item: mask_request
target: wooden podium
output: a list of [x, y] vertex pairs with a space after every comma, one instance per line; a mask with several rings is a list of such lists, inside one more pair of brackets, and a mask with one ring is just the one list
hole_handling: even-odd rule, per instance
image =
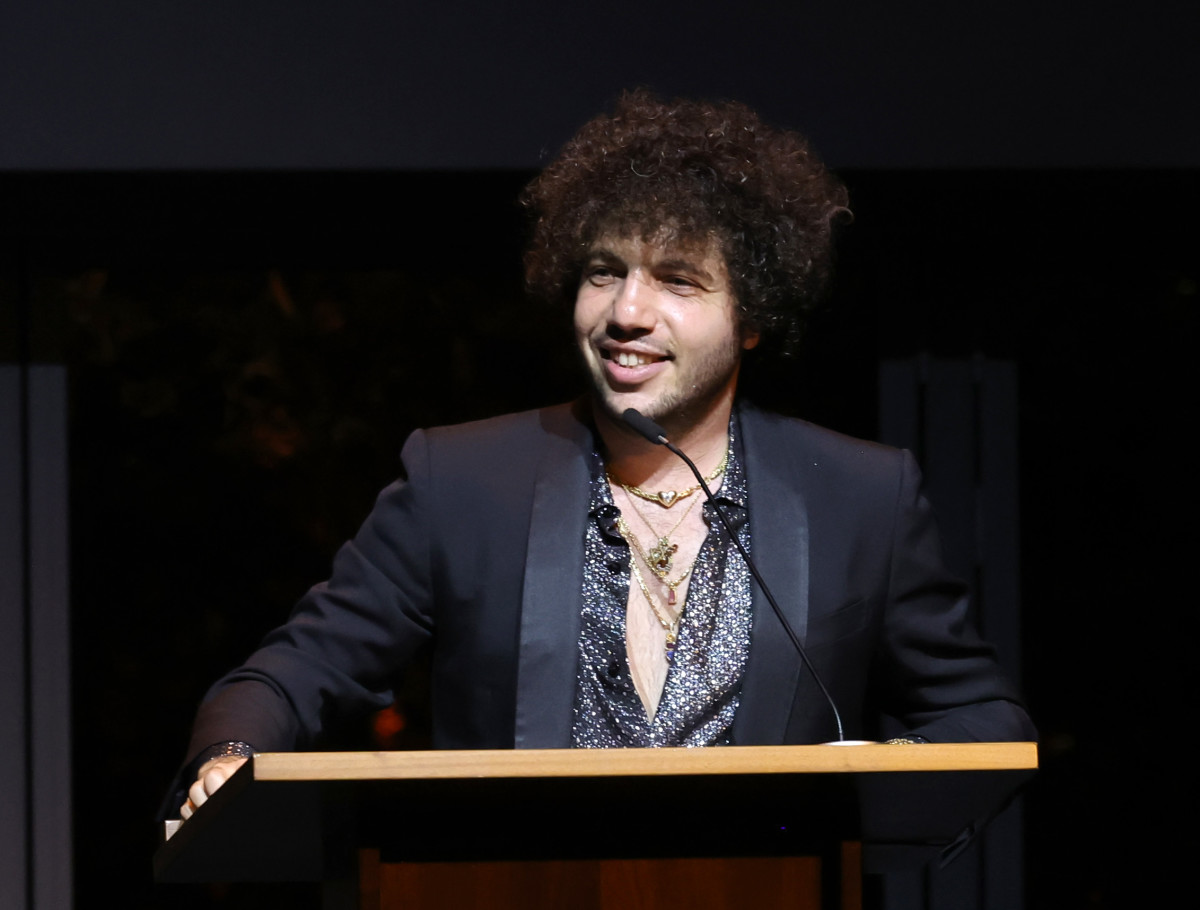
[[250, 761], [186, 823], [166, 822], [165, 841], [155, 855], [155, 877], [159, 882], [322, 881], [327, 907], [359, 910], [506, 908], [782, 907], [857, 910], [861, 905], [861, 844], [921, 844], [948, 856], [961, 849], [1037, 770], [1037, 750], [1034, 743], [899, 744], [684, 749], [461, 751], [261, 754]]

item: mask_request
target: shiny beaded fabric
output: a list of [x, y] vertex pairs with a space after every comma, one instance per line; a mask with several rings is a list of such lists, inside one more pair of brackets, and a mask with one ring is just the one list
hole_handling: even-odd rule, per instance
[[[703, 513], [709, 528], [690, 579], [677, 646], [655, 717], [650, 721], [635, 688], [627, 662], [625, 612], [629, 594], [631, 551], [615, 526], [620, 512], [614, 504], [599, 454], [593, 456], [582, 590], [583, 605], [572, 741], [579, 748], [728, 745], [748, 656], [752, 618], [751, 577], [711, 503], [703, 503]], [[717, 498], [744, 546], [749, 550], [748, 498], [739, 447], [731, 424], [731, 458]]]

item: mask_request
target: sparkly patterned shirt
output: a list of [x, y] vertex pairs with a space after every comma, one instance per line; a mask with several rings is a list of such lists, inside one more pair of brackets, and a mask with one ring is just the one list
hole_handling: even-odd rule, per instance
[[[710, 527], [692, 571], [679, 630], [679, 637], [656, 714], [650, 721], [634, 685], [627, 660], [625, 615], [629, 595], [631, 551], [617, 529], [618, 508], [614, 505], [601, 457], [594, 453], [582, 585], [583, 605], [572, 741], [578, 748], [728, 745], [748, 656], [752, 617], [750, 575], [711, 503], [703, 503], [703, 516]], [[743, 545], [749, 550], [748, 500], [739, 447], [730, 422], [731, 455], [722, 485], [716, 496]]]

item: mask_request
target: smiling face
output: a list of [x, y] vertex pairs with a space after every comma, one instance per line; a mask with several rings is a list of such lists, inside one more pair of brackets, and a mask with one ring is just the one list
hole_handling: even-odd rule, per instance
[[758, 343], [757, 333], [742, 331], [722, 258], [715, 243], [699, 251], [665, 248], [636, 238], [603, 236], [593, 244], [581, 277], [574, 312], [575, 334], [592, 384], [594, 397], [606, 413], [618, 420], [626, 408], [635, 408], [673, 433], [689, 429], [731, 406], [742, 352]]

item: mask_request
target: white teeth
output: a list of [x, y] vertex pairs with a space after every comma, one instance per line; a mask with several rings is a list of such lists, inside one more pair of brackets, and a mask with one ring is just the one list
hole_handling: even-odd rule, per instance
[[629, 367], [649, 364], [651, 360], [648, 356], [640, 354], [623, 352], [619, 352], [616, 356], [617, 362], [622, 366]]

